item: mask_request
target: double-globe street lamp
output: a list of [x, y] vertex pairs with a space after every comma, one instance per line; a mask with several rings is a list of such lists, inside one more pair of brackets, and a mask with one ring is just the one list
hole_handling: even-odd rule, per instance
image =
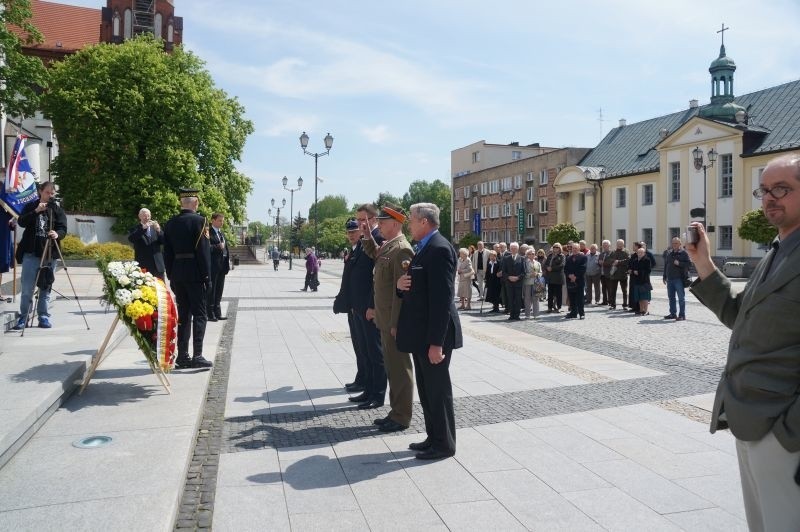
[[[501, 199], [504, 203], [503, 208], [505, 211], [505, 203], [510, 201], [514, 197], [515, 193], [514, 188], [509, 190], [501, 191], [498, 194]], [[509, 212], [504, 212], [505, 226], [504, 239], [508, 244], [511, 241], [510, 234], [508, 234], [508, 219], [511, 215], [511, 209], [509, 204]]]
[[708, 163], [704, 165], [704, 153], [698, 146], [692, 151], [694, 166], [696, 170], [703, 169], [703, 222], [704, 230], [707, 230], [707, 169], [713, 167], [718, 154], [712, 147], [706, 155]]
[[313, 153], [306, 150], [309, 141], [309, 137], [304, 131], [300, 137], [300, 143], [304, 154], [314, 157], [315, 161], [314, 200], [314, 245], [315, 251], [317, 251], [318, 235], [318, 180], [318, 159], [323, 156], [328, 155], [332, 147], [334, 138], [328, 132], [324, 139], [324, 143], [326, 150], [325, 152], [317, 153]]
[[[281, 250], [280, 247], [280, 211], [282, 207], [285, 207], [286, 201], [284, 197], [281, 204], [277, 207], [277, 211], [275, 217], [275, 222], [276, 230], [278, 237], [278, 244], [277, 246], [279, 251]], [[274, 197], [271, 201], [271, 205], [275, 208], [275, 200]], [[268, 211], [268, 216], [272, 217], [272, 210], [271, 207]]]
[[292, 250], [293, 243], [291, 235], [292, 235], [295, 229], [293, 219], [291, 218], [293, 215], [293, 193], [298, 190], [302, 187], [303, 181], [302, 177], [298, 177], [297, 182], [297, 188], [288, 188], [288, 179], [285, 175], [282, 179], [282, 184], [284, 189], [290, 191], [290, 222], [291, 226], [290, 233], [289, 266], [289, 270], [293, 269], [292, 268], [292, 262], [293, 248]]

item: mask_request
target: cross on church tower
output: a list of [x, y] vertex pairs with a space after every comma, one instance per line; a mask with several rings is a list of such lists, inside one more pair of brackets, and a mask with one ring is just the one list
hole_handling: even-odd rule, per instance
[[721, 30], [717, 31], [717, 33], [721, 33], [722, 42], [721, 43], [723, 47], [724, 45], [724, 31], [726, 31], [730, 29], [728, 26], [727, 29], [724, 25], [724, 23], [722, 23], [721, 28]]

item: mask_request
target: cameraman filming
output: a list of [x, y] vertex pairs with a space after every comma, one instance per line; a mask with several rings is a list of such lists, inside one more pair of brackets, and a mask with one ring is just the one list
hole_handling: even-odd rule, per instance
[[[24, 330], [33, 301], [33, 294], [40, 265], [48, 267], [54, 272], [56, 264], [55, 258], [57, 254], [53, 249], [59, 239], [63, 239], [67, 231], [67, 220], [64, 211], [55, 201], [55, 188], [53, 182], [47, 181], [38, 185], [39, 201], [27, 204], [18, 218], [18, 225], [24, 228], [23, 236], [17, 248], [16, 257], [17, 262], [22, 264], [21, 281], [20, 314], [14, 330]], [[48, 306], [51, 291], [49, 287], [40, 289], [40, 293], [37, 306], [38, 324], [41, 328], [52, 328]], [[46, 246], [49, 238], [52, 242], [50, 246]], [[47, 253], [43, 259], [47, 247]]]

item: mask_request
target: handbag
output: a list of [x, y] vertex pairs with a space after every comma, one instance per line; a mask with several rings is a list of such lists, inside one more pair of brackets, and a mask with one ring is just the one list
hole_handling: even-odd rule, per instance
[[50, 290], [53, 284], [55, 279], [53, 269], [49, 266], [43, 266], [38, 269], [37, 287], [41, 290], [45, 291]]

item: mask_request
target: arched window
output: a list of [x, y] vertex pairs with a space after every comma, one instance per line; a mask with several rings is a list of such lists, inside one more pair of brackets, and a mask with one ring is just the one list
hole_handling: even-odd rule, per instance
[[174, 32], [174, 25], [172, 16], [168, 19], [167, 34], [167, 40], [168, 44], [173, 42]]
[[112, 30], [112, 34], [115, 38], [120, 36], [120, 17], [119, 13], [116, 9], [113, 15]]
[[126, 9], [124, 12], [124, 39], [131, 39], [133, 32], [133, 24], [132, 13], [131, 9]]
[[159, 39], [163, 39], [162, 16], [160, 13], [156, 13], [154, 20], [154, 36]]

